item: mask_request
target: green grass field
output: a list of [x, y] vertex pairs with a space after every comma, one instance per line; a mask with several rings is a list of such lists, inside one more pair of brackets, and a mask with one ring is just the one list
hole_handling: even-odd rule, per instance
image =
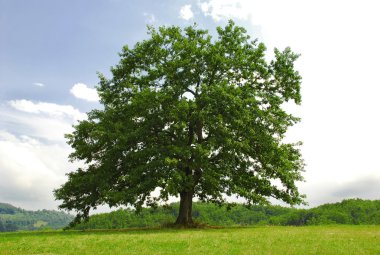
[[68, 231], [0, 233], [0, 254], [208, 254], [346, 254], [380, 254], [380, 226], [319, 226], [297, 227], [284, 227], [265, 226], [261, 227], [212, 229], [168, 230], [131, 230], [109, 231], [88, 231], [84, 232]]

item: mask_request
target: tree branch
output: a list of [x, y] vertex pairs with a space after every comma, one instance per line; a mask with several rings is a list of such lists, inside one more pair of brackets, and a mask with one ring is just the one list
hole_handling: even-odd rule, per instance
[[188, 88], [184, 89], [188, 92], [189, 92], [195, 97], [198, 95], [192, 90]]

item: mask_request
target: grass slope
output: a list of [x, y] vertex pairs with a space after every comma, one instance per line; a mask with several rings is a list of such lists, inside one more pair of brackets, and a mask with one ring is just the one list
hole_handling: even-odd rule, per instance
[[380, 226], [324, 226], [290, 227], [277, 226], [263, 227], [212, 229], [170, 230], [134, 230], [112, 231], [87, 231], [83, 232], [73, 231], [0, 233], [0, 254], [115, 254], [380, 254]]

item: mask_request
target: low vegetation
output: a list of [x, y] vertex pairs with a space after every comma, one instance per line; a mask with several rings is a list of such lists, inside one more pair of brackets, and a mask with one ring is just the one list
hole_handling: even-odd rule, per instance
[[[9, 255], [16, 254], [380, 254], [380, 200], [373, 201], [357, 199], [351, 199], [333, 204], [327, 204], [311, 209], [299, 209], [276, 206], [255, 206], [249, 209], [238, 204], [230, 210], [210, 204], [194, 203], [193, 217], [199, 222], [207, 223], [209, 227], [198, 229], [180, 229], [166, 228], [164, 223], [174, 221], [179, 204], [173, 204], [169, 207], [159, 207], [155, 209], [143, 209], [139, 215], [132, 210], [120, 209], [111, 213], [99, 214], [91, 216], [88, 222], [77, 225], [74, 230], [46, 230], [47, 227], [58, 226], [57, 214], [62, 217], [60, 224], [67, 225], [69, 219], [74, 217], [58, 212], [45, 210], [34, 212], [27, 211], [5, 204], [0, 204], [0, 218], [2, 223], [5, 218], [16, 220], [30, 215], [29, 221], [15, 221], [15, 225], [30, 229], [46, 229], [37, 231], [20, 231], [9, 233], [0, 233], [0, 253]], [[49, 214], [55, 221], [49, 221]], [[274, 225], [293, 225], [291, 226], [272, 226]], [[241, 225], [252, 225], [247, 227]]]
[[360, 226], [314, 226], [302, 227], [266, 226], [243, 228], [206, 229], [177, 230], [169, 229], [158, 230], [90, 231], [74, 231], [30, 232], [0, 233], [0, 254], [12, 255], [17, 254], [128, 254], [335, 254], [380, 254], [380, 226]]

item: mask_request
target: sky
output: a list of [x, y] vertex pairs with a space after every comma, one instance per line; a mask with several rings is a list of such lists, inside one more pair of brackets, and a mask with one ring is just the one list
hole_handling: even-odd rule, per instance
[[286, 105], [288, 110], [302, 119], [300, 123], [290, 129], [287, 134], [287, 141], [303, 141], [301, 150], [306, 164], [304, 175], [306, 181], [298, 184], [301, 193], [306, 194], [309, 206], [335, 202], [348, 198], [380, 199], [380, 113], [380, 86], [379, 73], [380, 65], [379, 0], [308, 0], [178, 0], [159, 1], [151, 0], [130, 1], [114, 0], [0, 0], [0, 202], [5, 202], [27, 209], [56, 209], [60, 201], [55, 201], [52, 192], [67, 180], [65, 174], [75, 170], [79, 163], [68, 163], [68, 156], [72, 149], [66, 144], [64, 134], [73, 132], [72, 125], [86, 118], [86, 112], [100, 107], [95, 87], [98, 83], [97, 71], [110, 78], [110, 67], [116, 65], [123, 45], [131, 46], [147, 37], [147, 25], [159, 26], [166, 25], [188, 26], [197, 23], [198, 27], [207, 29], [214, 34], [216, 26], [224, 26], [228, 19], [233, 19], [237, 24], [245, 27], [252, 38], [257, 38], [267, 46], [268, 59], [272, 57], [274, 47], [281, 49], [290, 46], [294, 52], [301, 54], [296, 66], [302, 77], [302, 106]]

